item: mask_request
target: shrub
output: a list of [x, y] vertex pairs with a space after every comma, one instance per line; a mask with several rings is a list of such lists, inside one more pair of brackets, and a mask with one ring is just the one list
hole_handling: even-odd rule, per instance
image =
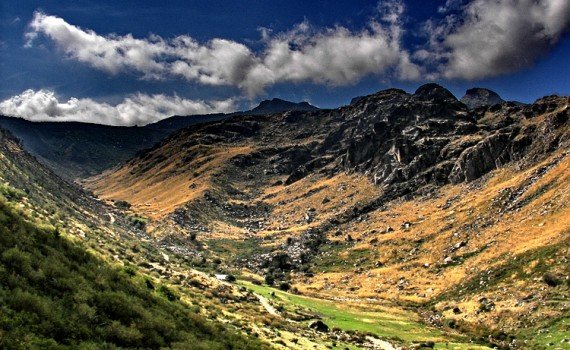
[[129, 209], [131, 208], [131, 204], [126, 201], [122, 200], [120, 200], [115, 202], [115, 207], [119, 208], [124, 210]]
[[229, 282], [234, 282], [236, 281], [236, 277], [234, 275], [230, 274], [228, 274], [226, 278], [226, 281]]
[[165, 296], [169, 301], [175, 301], [179, 299], [179, 296], [175, 294], [172, 290], [167, 287], [163, 285], [162, 284], [159, 288], [159, 292]]
[[560, 279], [556, 276], [552, 274], [548, 273], [547, 273], [543, 275], [543, 281], [549, 286], [551, 287], [555, 287], [561, 284], [562, 283]]
[[272, 286], [274, 284], [275, 280], [273, 276], [274, 275], [269, 274], [265, 276], [265, 283], [268, 285]]
[[[8, 207], [5, 201], [0, 200], [0, 348], [15, 349], [58, 349], [63, 348], [82, 349], [149, 348], [173, 347], [179, 343], [182, 348], [205, 349], [269, 349], [266, 345], [257, 340], [230, 331], [196, 314], [197, 309], [179, 302], [176, 294], [164, 285], [160, 287], [158, 293], [153, 292], [150, 280], [131, 278], [137, 271], [135, 267], [115, 268], [90, 254], [86, 250], [62, 237], [56, 238], [53, 233], [53, 228], [42, 228], [23, 221], [19, 215]], [[157, 297], [161, 293], [165, 298]]]
[[290, 288], [290, 284], [287, 282], [284, 281], [279, 284], [279, 289], [284, 291], [288, 291]]

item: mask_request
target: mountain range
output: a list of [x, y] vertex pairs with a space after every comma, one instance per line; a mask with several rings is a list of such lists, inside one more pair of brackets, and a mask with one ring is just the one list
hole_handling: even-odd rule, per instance
[[0, 118], [0, 220], [4, 226], [0, 271], [2, 310], [0, 343], [34, 347], [90, 347], [242, 349], [430, 349], [554, 349], [567, 347], [570, 315], [568, 258], [570, 251], [570, 126], [567, 96], [546, 96], [528, 105], [505, 101], [488, 89], [470, 89], [461, 100], [438, 84], [425, 84], [412, 93], [393, 88], [353, 99], [349, 105], [327, 110], [277, 99], [265, 101], [251, 111], [204, 116], [174, 117], [142, 127], [116, 127], [76, 123], [34, 123], [11, 117]]
[[0, 127], [8, 130], [23, 142], [24, 148], [66, 180], [71, 181], [92, 176], [132, 158], [137, 152], [150, 147], [173, 132], [191, 125], [219, 120], [238, 115], [276, 113], [291, 110], [313, 110], [318, 109], [306, 102], [295, 103], [277, 99], [263, 101], [252, 110], [227, 114], [218, 114], [183, 116], [175, 116], [141, 127], [135, 126], [131, 127], [113, 126], [74, 122], [32, 122], [24, 119], [4, 116], [0, 116]]

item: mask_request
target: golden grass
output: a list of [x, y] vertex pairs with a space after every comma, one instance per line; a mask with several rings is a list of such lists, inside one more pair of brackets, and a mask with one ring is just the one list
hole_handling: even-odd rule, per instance
[[86, 187], [91, 190], [102, 199], [111, 200], [125, 200], [131, 203], [133, 210], [143, 214], [155, 220], [162, 218], [171, 213], [177, 208], [188, 202], [201, 196], [205, 191], [211, 187], [211, 176], [222, 167], [232, 156], [251, 152], [251, 148], [247, 146], [237, 147], [218, 147], [198, 145], [189, 151], [203, 150], [202, 155], [192, 159], [184, 164], [182, 158], [174, 159], [167, 159], [159, 162], [146, 171], [138, 170], [145, 163], [135, 166], [128, 164], [120, 168], [105, 173], [86, 182]]
[[[367, 268], [360, 272], [354, 272], [349, 267], [345, 273], [329, 272], [320, 273], [304, 287], [335, 295], [343, 294], [361, 297], [400, 299], [429, 299], [483, 270], [504, 262], [505, 258], [564, 240], [570, 233], [570, 156], [565, 158], [529, 187], [517, 200], [524, 201], [537, 196], [519, 210], [499, 214], [502, 205], [493, 205], [505, 188], [518, 188], [539, 168], [547, 164], [549, 160], [523, 172], [516, 172], [509, 168], [499, 169], [476, 190], [468, 184], [444, 187], [439, 198], [391, 202], [386, 211], [375, 211], [369, 214], [366, 221], [356, 222], [340, 227], [343, 233], [340, 237], [329, 236], [334, 240], [342, 241], [348, 233], [358, 242], [339, 254], [339, 259], [346, 258], [351, 252], [366, 250], [369, 256], [381, 256], [378, 260], [385, 264], [379, 268]], [[441, 271], [434, 269], [434, 265], [441, 264], [446, 256], [458, 256], [487, 247], [458, 265], [447, 267]], [[478, 221], [478, 217], [492, 224], [487, 227], [473, 227], [468, 236], [466, 227]], [[467, 244], [451, 254], [448, 248], [462, 241]], [[395, 286], [401, 277], [407, 280], [407, 285], [402, 291]], [[370, 234], [374, 230], [380, 232], [388, 226], [395, 228], [393, 232], [385, 234]], [[447, 201], [455, 199], [447, 209], [442, 209]], [[401, 228], [404, 222], [412, 223], [409, 229]], [[358, 284], [357, 292], [348, 289]], [[342, 283], [346, 278], [350, 278], [350, 283]], [[378, 242], [370, 243], [373, 238]]]

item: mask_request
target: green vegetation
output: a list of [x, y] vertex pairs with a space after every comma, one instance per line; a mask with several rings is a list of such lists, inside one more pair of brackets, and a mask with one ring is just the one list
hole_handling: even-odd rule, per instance
[[22, 191], [6, 185], [0, 183], [0, 195], [4, 196], [7, 199], [11, 201], [14, 200], [18, 200], [25, 196], [25, 193]]
[[164, 347], [202, 349], [262, 349], [266, 346], [255, 339], [247, 338], [221, 325], [208, 320], [192, 311], [189, 306], [182, 303], [174, 292], [165, 286], [150, 287], [146, 279], [131, 268], [114, 268], [87, 252], [81, 247], [60, 236], [53, 229], [41, 228], [25, 221], [0, 197], [0, 349], [58, 349], [62, 348], [91, 349], [126, 347], [131, 348], [157, 348]]
[[419, 322], [414, 314], [403, 310], [389, 309], [374, 305], [356, 305], [345, 302], [336, 302], [293, 294], [273, 288], [244, 281], [239, 282], [256, 293], [266, 297], [273, 302], [284, 306], [277, 308], [293, 313], [313, 314], [333, 329], [337, 328], [344, 331], [357, 331], [385, 338], [407, 343], [427, 341], [436, 341], [436, 348], [445, 349], [489, 349], [484, 346], [474, 344], [462, 343], [460, 339], [424, 325]]
[[537, 332], [532, 331], [532, 334], [528, 334], [527, 337], [530, 341], [531, 347], [534, 349], [566, 349], [570, 348], [570, 317], [565, 317], [554, 322], [548, 328], [544, 328], [543, 331]]

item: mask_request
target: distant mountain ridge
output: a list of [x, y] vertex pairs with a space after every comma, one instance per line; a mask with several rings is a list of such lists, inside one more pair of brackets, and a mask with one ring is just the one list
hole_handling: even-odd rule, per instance
[[296, 103], [275, 98], [263, 101], [252, 110], [224, 114], [222, 113], [205, 115], [175, 116], [150, 124], [141, 127], [135, 126], [128, 127], [122, 126], [114, 126], [77, 122], [34, 122], [15, 117], [0, 116], [0, 126], [8, 130], [22, 141], [24, 148], [64, 179], [71, 181], [92, 176], [128, 160], [140, 151], [149, 148], [175, 131], [197, 124], [218, 121], [234, 116], [247, 115], [259, 115], [277, 113], [293, 110], [298, 111], [310, 111], [319, 109], [306, 102]]
[[259, 105], [251, 110], [246, 112], [243, 112], [240, 114], [260, 115], [278, 113], [286, 111], [314, 111], [320, 109], [305, 101], [298, 103], [288, 101], [277, 98], [273, 98], [272, 100], [266, 100], [262, 101]]

